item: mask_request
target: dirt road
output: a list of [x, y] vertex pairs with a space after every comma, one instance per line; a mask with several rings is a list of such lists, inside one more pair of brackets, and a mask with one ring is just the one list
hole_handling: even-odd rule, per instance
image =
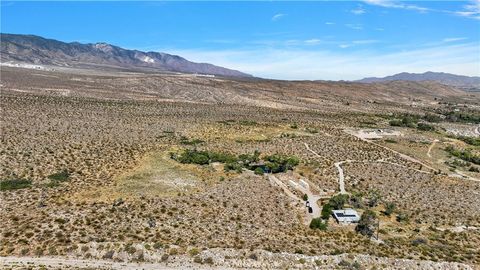
[[385, 149], [394, 153], [398, 155], [402, 158], [409, 161], [422, 165], [424, 167], [429, 169], [433, 171], [435, 171], [437, 170], [428, 165], [424, 163], [419, 160], [405, 154], [399, 152], [390, 148], [374, 142], [365, 138], [361, 137], [362, 136], [357, 136], [346, 131], [345, 131], [347, 134], [352, 135], [366, 142]]
[[437, 140], [436, 138], [429, 147], [427, 152], [427, 156], [431, 158], [432, 157], [430, 153], [433, 148], [437, 142], [439, 142], [438, 138]]
[[311, 149], [307, 143], [304, 143], [305, 146], [307, 150], [308, 151], [315, 155], [317, 157], [321, 158], [321, 156], [317, 153]]
[[338, 178], [340, 194], [348, 194], [345, 189], [344, 177], [344, 173], [342, 168], [341, 167], [342, 164], [349, 162], [351, 162], [351, 160], [344, 160], [346, 161], [341, 161], [334, 164], [338, 171]]

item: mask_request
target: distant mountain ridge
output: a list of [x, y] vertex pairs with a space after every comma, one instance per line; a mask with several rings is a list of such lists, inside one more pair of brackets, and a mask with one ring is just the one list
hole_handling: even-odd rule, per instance
[[370, 83], [378, 82], [399, 81], [434, 81], [443, 84], [460, 88], [466, 91], [480, 91], [480, 77], [472, 77], [447, 73], [439, 72], [433, 72], [429, 71], [424, 73], [409, 73], [405, 72], [381, 78], [374, 77], [364, 78], [355, 82]]
[[80, 68], [84, 67], [109, 68], [144, 71], [161, 71], [174, 72], [207, 74], [234, 77], [252, 77], [252, 75], [235, 70], [225, 68], [206, 63], [195, 63], [187, 60], [179, 56], [160, 52], [145, 52], [137, 50], [130, 50], [126, 49], [106, 43], [83, 44], [78, 42], [65, 43], [57, 40], [44, 38], [39, 36], [31, 35], [5, 34], [0, 34], [1, 42], [1, 62], [18, 62], [68, 67], [75, 67]]

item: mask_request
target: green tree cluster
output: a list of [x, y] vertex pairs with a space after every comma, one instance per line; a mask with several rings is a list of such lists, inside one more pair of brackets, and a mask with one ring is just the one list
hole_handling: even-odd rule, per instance
[[343, 209], [344, 206], [347, 202], [349, 198], [350, 197], [346, 194], [339, 194], [334, 196], [329, 199], [328, 203], [324, 204], [322, 208], [321, 215], [322, 219], [328, 219], [331, 215], [333, 210], [338, 210]]
[[265, 164], [263, 168], [258, 166], [257, 164], [260, 160], [260, 152], [256, 151], [251, 154], [243, 154], [236, 156], [230, 154], [208, 151], [200, 151], [196, 149], [187, 149], [179, 154], [171, 153], [171, 158], [181, 163], [188, 164], [193, 164], [204, 165], [216, 162], [225, 163], [225, 170], [230, 171], [240, 171], [245, 168], [245, 169], [254, 170], [255, 173], [260, 175], [266, 172], [278, 173], [287, 171], [292, 169], [299, 164], [299, 158], [292, 156], [281, 155], [277, 154], [264, 157]]
[[297, 158], [298, 157], [275, 154], [273, 155], [267, 156], [264, 158], [266, 162], [265, 161], [266, 168], [267, 168], [273, 173], [286, 172], [287, 170], [291, 170], [296, 166], [299, 164], [299, 159]]
[[314, 218], [310, 223], [309, 227], [312, 229], [326, 230], [328, 226], [327, 221], [322, 221], [322, 219], [320, 218]]
[[6, 180], [0, 181], [0, 191], [14, 190], [26, 188], [31, 187], [32, 183], [32, 181], [31, 180], [23, 179], [8, 179], [10, 180]]
[[362, 215], [358, 224], [356, 227], [356, 231], [363, 235], [370, 237], [373, 236], [377, 222], [377, 217], [375, 213], [371, 210], [366, 210]]
[[480, 155], [475, 154], [469, 149], [460, 150], [462, 149], [456, 149], [452, 146], [450, 145], [445, 148], [445, 152], [446, 151], [451, 155], [461, 159], [465, 161], [470, 162], [475, 164], [480, 165]]

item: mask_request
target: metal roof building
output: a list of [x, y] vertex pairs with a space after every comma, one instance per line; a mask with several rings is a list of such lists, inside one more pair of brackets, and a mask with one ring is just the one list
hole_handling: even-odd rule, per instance
[[359, 214], [355, 210], [351, 209], [345, 209], [341, 210], [333, 210], [333, 215], [338, 222], [342, 224], [348, 224], [355, 223], [359, 222], [360, 218]]

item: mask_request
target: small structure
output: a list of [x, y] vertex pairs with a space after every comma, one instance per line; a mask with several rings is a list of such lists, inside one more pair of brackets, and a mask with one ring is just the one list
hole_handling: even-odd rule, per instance
[[358, 223], [360, 219], [360, 217], [356, 210], [350, 209], [345, 209], [341, 210], [333, 210], [333, 215], [339, 224], [347, 224]]
[[305, 180], [301, 179], [300, 182], [300, 184], [303, 188], [308, 189], [309, 189], [309, 185]]
[[291, 180], [289, 180], [289, 182], [290, 186], [291, 186], [296, 189], [297, 187], [298, 189], [298, 184], [295, 182]]

